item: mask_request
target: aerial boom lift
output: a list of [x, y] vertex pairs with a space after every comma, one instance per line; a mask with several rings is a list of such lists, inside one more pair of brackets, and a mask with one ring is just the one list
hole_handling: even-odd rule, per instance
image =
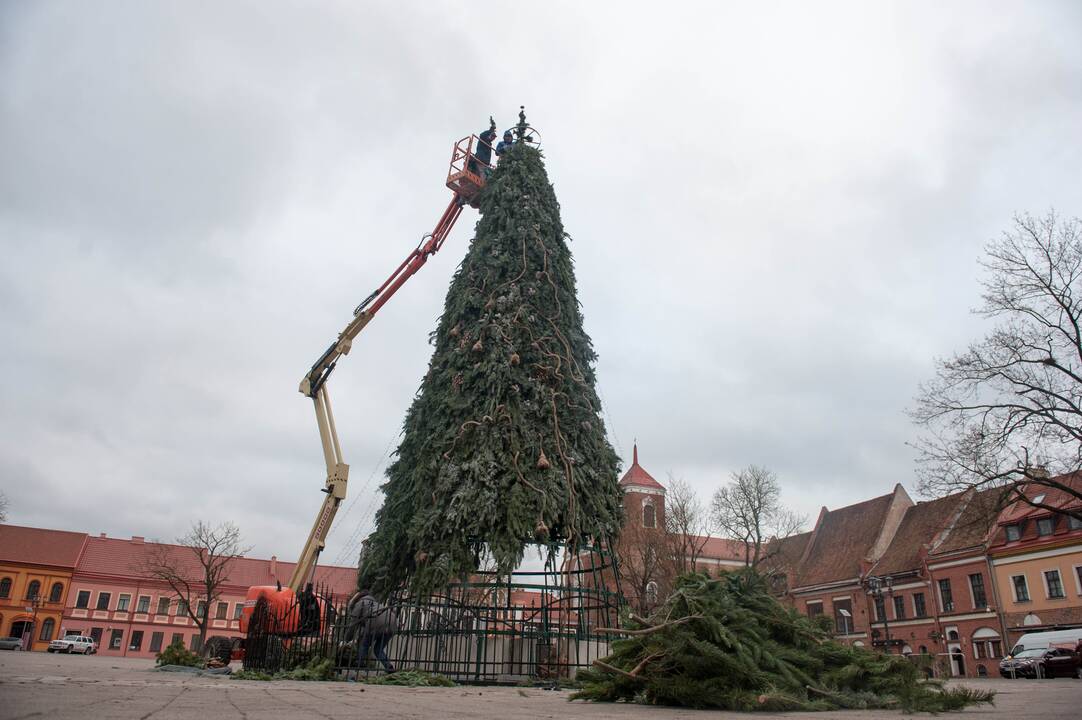
[[[249, 588], [240, 624], [242, 633], [247, 631], [256, 607], [261, 606], [258, 623], [273, 621], [275, 634], [293, 635], [318, 629], [318, 613], [309, 612], [322, 603], [311, 591], [312, 576], [337, 511], [347, 492], [349, 465], [344, 462], [326, 382], [341, 358], [349, 353], [354, 340], [388, 301], [443, 245], [465, 206], [478, 207], [478, 195], [492, 166], [475, 156], [474, 151], [482, 141], [473, 134], [455, 143], [446, 184], [454, 195], [432, 232], [425, 235], [419, 244], [381, 285], [354, 309], [354, 316], [301, 380], [299, 391], [313, 401], [327, 471], [324, 500], [287, 586], [256, 586]], [[317, 626], [311, 627], [313, 617]]]

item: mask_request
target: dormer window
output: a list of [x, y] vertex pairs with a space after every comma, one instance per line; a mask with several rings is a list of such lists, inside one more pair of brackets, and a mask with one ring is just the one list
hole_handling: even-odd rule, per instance
[[1054, 530], [1054, 519], [1050, 517], [1037, 519], [1037, 530], [1038, 536], [1047, 536], [1052, 534]]
[[1005, 526], [1006, 538], [1008, 542], [1018, 541], [1021, 537], [1021, 524], [1013, 524]]

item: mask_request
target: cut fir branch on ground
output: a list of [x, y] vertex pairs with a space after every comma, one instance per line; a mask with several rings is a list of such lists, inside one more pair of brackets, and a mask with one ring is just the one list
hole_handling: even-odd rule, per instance
[[683, 575], [671, 596], [648, 618], [631, 617], [627, 637], [613, 642], [611, 655], [594, 663], [595, 668], [578, 673], [584, 687], [571, 698], [745, 711], [805, 711], [843, 709], [894, 709], [936, 712], [958, 710], [975, 703], [992, 703], [993, 693], [945, 687], [939, 682], [922, 680], [919, 668], [901, 656], [883, 655], [837, 643], [811, 621], [779, 603], [769, 593], [765, 581], [750, 570], [712, 579], [700, 574]]
[[377, 516], [376, 530], [365, 542], [359, 583], [383, 596], [409, 580], [416, 590], [430, 590], [490, 562], [498, 572], [509, 572], [521, 562], [525, 546], [614, 537], [622, 522], [622, 496], [617, 482], [618, 460], [606, 437], [594, 376], [595, 357], [578, 304], [572, 259], [557, 202], [538, 149], [520, 143], [503, 155], [481, 196], [481, 217], [468, 252], [451, 283], [433, 340], [434, 350], [427, 374], [407, 415], [396, 461], [388, 469], [384, 503]]

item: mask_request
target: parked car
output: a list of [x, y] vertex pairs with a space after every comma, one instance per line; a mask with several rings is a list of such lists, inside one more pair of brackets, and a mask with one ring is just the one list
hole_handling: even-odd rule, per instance
[[20, 638], [10, 637], [0, 637], [0, 650], [11, 650], [18, 651], [23, 649], [22, 645], [22, 641]]
[[1054, 646], [1061, 647], [1077, 647], [1082, 648], [1082, 629], [1074, 629], [1070, 630], [1063, 630], [1041, 631], [1023, 634], [1008, 655], [1018, 655], [1022, 650], [1047, 649]]
[[92, 637], [70, 635], [63, 638], [51, 641], [48, 648], [48, 653], [58, 652], [88, 654], [92, 654], [96, 653], [98, 646], [96, 642]]
[[1033, 648], [1021, 651], [1002, 660], [1000, 664], [1000, 675], [1006, 678], [1017, 677], [1029, 678], [1042, 677], [1048, 678], [1057, 677], [1079, 678], [1082, 671], [1082, 657], [1075, 651], [1063, 648]]

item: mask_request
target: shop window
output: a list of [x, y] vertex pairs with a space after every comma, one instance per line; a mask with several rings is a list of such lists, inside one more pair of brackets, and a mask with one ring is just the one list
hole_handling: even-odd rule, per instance
[[103, 634], [103, 628], [99, 627], [92, 627], [90, 633], [90, 637], [100, 646], [102, 642]]
[[99, 592], [96, 608], [98, 610], [109, 610], [111, 598], [111, 593], [107, 592]]
[[143, 638], [143, 631], [133, 631], [131, 635], [128, 649], [131, 651], [140, 651]]
[[88, 608], [91, 594], [90, 591], [84, 590], [78, 591], [75, 607], [78, 608]]
[[50, 589], [49, 600], [50, 603], [60, 603], [63, 593], [63, 584], [59, 582], [55, 582]]
[[109, 649], [120, 649], [122, 645], [123, 634], [123, 630], [115, 629], [111, 631], [109, 645]]
[[161, 651], [164, 637], [164, 632], [153, 632], [150, 643], [149, 650], [152, 652], [157, 653]]
[[10, 577], [5, 577], [0, 580], [0, 598], [6, 598], [10, 597], [12, 585], [12, 581]]
[[39, 638], [42, 641], [47, 642], [52, 640], [55, 628], [55, 620], [52, 618], [47, 618], [43, 621]]
[[201, 638], [199, 634], [193, 634], [191, 638], [190, 645], [190, 651], [199, 653], [202, 652], [202, 642]]
[[171, 645], [175, 645], [180, 644], [182, 647], [184, 643], [183, 638], [183, 633], [173, 633], [171, 639]]
[[38, 598], [40, 593], [41, 585], [40, 581], [34, 580], [28, 584], [25, 597], [29, 600], [33, 600]]

